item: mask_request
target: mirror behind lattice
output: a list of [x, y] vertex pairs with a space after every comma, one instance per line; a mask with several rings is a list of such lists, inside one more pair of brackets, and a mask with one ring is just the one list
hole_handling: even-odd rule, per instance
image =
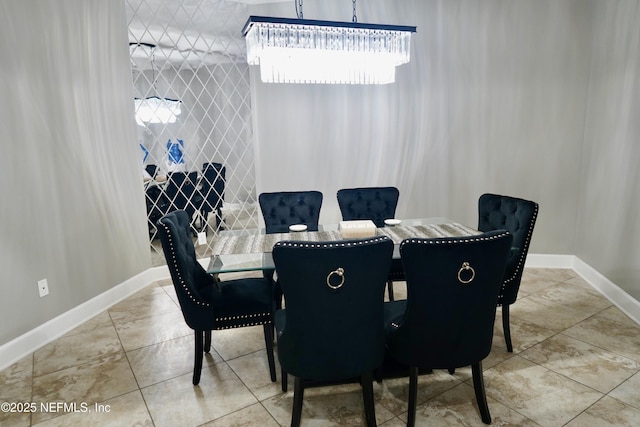
[[246, 229], [258, 227], [259, 210], [256, 202], [255, 170], [248, 66], [246, 62], [245, 44], [240, 31], [248, 15], [246, 6], [235, 2], [220, 0], [125, 0], [127, 13], [135, 108], [141, 173], [144, 180], [148, 227], [153, 266], [165, 263], [155, 224], [164, 213], [177, 209], [184, 209], [191, 215], [195, 241], [197, 232], [207, 232], [207, 244], [197, 246], [198, 256], [209, 256], [212, 241], [222, 229]]

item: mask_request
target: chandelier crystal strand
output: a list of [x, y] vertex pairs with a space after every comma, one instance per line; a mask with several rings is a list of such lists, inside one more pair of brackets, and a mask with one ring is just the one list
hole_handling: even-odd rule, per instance
[[387, 84], [395, 81], [395, 67], [410, 61], [410, 39], [416, 27], [397, 26], [279, 18], [252, 17], [248, 20], [243, 32], [246, 38], [247, 50], [247, 62], [251, 65], [259, 65], [262, 82], [274, 83], [373, 84]]

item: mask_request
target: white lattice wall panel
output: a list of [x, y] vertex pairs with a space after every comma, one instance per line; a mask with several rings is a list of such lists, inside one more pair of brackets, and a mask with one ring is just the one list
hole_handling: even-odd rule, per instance
[[[130, 48], [138, 127], [138, 139], [135, 143], [140, 146], [141, 173], [149, 172], [145, 182], [150, 243], [155, 265], [164, 262], [154, 223], [162, 214], [174, 209], [184, 209], [192, 213], [194, 231], [206, 231], [209, 244], [198, 248], [200, 255], [209, 253], [211, 241], [221, 228], [257, 228], [259, 211], [256, 204], [255, 169], [250, 98], [249, 73], [241, 30], [248, 16], [246, 6], [232, 1], [216, 0], [125, 0], [128, 20]], [[217, 183], [210, 188], [204, 182], [203, 165], [216, 162], [224, 167], [224, 192]], [[215, 206], [217, 198], [223, 198], [221, 205]], [[179, 114], [174, 108], [179, 104]]]

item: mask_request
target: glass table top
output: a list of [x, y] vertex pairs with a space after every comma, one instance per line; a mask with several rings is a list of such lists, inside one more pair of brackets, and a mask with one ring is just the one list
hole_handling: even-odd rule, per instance
[[[271, 253], [274, 244], [279, 241], [286, 240], [317, 241], [334, 241], [343, 239], [338, 224], [320, 225], [318, 232], [310, 231], [267, 234], [264, 229], [246, 230], [226, 230], [221, 232], [213, 242], [213, 254], [210, 258], [207, 268], [208, 274], [263, 270], [273, 269], [274, 265]], [[400, 224], [376, 229], [376, 235], [385, 235], [391, 238], [395, 245], [393, 257], [399, 259], [399, 243], [406, 238], [459, 237], [480, 234], [477, 230], [441, 217], [413, 219], [402, 220]]]

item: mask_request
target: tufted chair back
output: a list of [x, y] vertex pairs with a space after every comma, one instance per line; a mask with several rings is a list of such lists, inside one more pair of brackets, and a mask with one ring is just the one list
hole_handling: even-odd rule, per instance
[[[441, 369], [466, 366], [483, 359], [489, 354], [492, 342], [497, 297], [502, 281], [508, 254], [513, 237], [505, 231], [495, 231], [472, 237], [425, 239], [408, 239], [401, 242], [400, 251], [407, 282], [406, 310], [400, 319], [395, 319], [390, 329], [389, 348], [393, 350], [394, 357], [406, 365]], [[466, 270], [462, 265], [467, 265], [474, 270]]]
[[412, 238], [404, 240], [399, 247], [407, 284], [407, 300], [385, 302], [385, 322], [387, 330], [387, 346], [391, 359], [409, 368], [409, 397], [408, 426], [415, 426], [418, 379], [419, 370], [448, 369], [451, 374], [456, 368], [471, 365], [476, 399], [483, 422], [487, 424], [491, 422], [484, 386], [481, 362], [489, 355], [492, 345], [497, 298], [504, 274], [506, 262], [513, 238], [508, 232], [501, 230], [470, 237], [425, 239]]
[[383, 363], [385, 351], [384, 318], [384, 288], [394, 246], [389, 238], [383, 236], [368, 239], [331, 242], [281, 241], [274, 246], [272, 254], [286, 302], [286, 308], [276, 312], [275, 321], [278, 340], [278, 355], [282, 370], [282, 389], [287, 392], [287, 373], [295, 376], [294, 400], [291, 426], [300, 426], [304, 387], [348, 382], [359, 377], [364, 402], [366, 425], [376, 426], [373, 387], [373, 371]]
[[323, 199], [322, 193], [318, 191], [302, 191], [298, 192], [284, 192], [262, 193], [259, 196], [259, 202], [266, 228], [267, 234], [289, 232], [289, 226], [296, 224], [306, 224], [309, 231], [317, 231], [318, 229], [320, 211]]
[[356, 188], [342, 189], [337, 192], [337, 199], [343, 220], [354, 220], [369, 219], [373, 221], [377, 227], [383, 227], [385, 219], [394, 218], [399, 196], [399, 190], [394, 187], [368, 187], [364, 188]]
[[499, 304], [511, 304], [515, 302], [517, 297], [525, 262], [538, 212], [538, 203], [518, 198], [493, 194], [483, 194], [479, 199], [478, 205], [479, 217], [478, 230], [483, 232], [495, 230], [508, 230], [513, 236], [513, 243], [508, 260], [502, 287], [499, 297]]
[[188, 326], [195, 330], [208, 330], [215, 329], [214, 324], [215, 319], [213, 301], [208, 300], [208, 296], [216, 295], [207, 289], [216, 286], [215, 279], [207, 273], [197, 261], [194, 247], [190, 231], [190, 220], [188, 214], [181, 209], [167, 214], [158, 221], [158, 231], [169, 270], [184, 318]]
[[[383, 307], [384, 285], [392, 256], [393, 244], [391, 240], [384, 236], [363, 240], [349, 240], [337, 242], [278, 242], [273, 249], [273, 257], [286, 302], [286, 309], [276, 313], [279, 358], [284, 370], [295, 376], [307, 379], [326, 380], [347, 379], [372, 370], [381, 364], [384, 352]], [[332, 273], [340, 268], [344, 271], [344, 276]], [[345, 284], [334, 289], [330, 285], [339, 285], [342, 278]]]
[[[385, 227], [384, 220], [394, 218], [399, 196], [399, 190], [394, 187], [367, 187], [365, 188], [351, 188], [338, 190], [337, 195], [337, 199], [343, 220], [371, 220], [375, 223], [376, 227]], [[393, 286], [393, 281], [404, 281], [404, 276], [401, 261], [397, 259], [392, 261], [388, 277], [387, 286], [390, 301], [394, 299]]]

